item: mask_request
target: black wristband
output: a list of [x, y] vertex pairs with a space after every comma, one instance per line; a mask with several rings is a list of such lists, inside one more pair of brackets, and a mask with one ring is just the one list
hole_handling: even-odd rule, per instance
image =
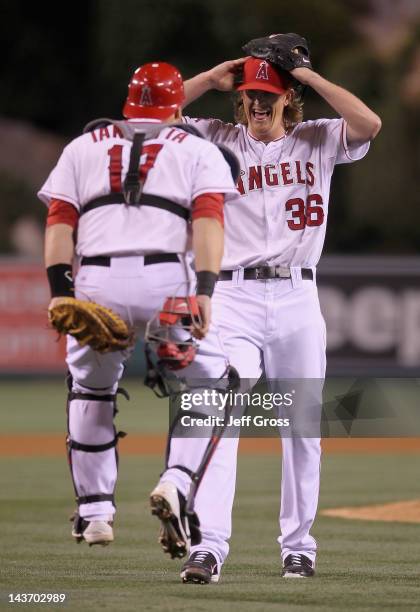
[[49, 266], [46, 270], [51, 292], [51, 297], [74, 297], [74, 286], [72, 268], [72, 264], [60, 264], [62, 263]]
[[211, 297], [214, 291], [215, 286], [218, 279], [218, 274], [208, 271], [201, 271], [196, 273], [197, 278], [197, 282], [196, 295], [206, 295]]

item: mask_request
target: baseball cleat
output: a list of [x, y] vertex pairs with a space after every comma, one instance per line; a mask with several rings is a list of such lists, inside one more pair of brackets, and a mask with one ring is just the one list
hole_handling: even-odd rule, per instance
[[216, 559], [214, 555], [207, 551], [197, 551], [192, 553], [188, 560], [183, 567], [180, 575], [183, 583], [206, 584], [219, 582], [220, 575]]
[[199, 524], [198, 519], [195, 514], [187, 516], [184, 510], [185, 506], [185, 500], [184, 496], [180, 494], [175, 485], [169, 482], [158, 483], [156, 488], [151, 492], [150, 500], [151, 513], [159, 519], [161, 523], [161, 527], [158, 540], [162, 547], [165, 553], [170, 554], [171, 558], [181, 558], [188, 554], [191, 543], [199, 543], [201, 537], [198, 526]]
[[311, 577], [315, 574], [313, 562], [309, 558], [302, 554], [291, 554], [286, 557], [284, 561], [282, 573], [282, 577], [289, 578], [300, 578]]
[[76, 513], [72, 519], [73, 523], [72, 536], [76, 539], [77, 543], [80, 543], [85, 540], [90, 546], [95, 545], [99, 545], [106, 546], [114, 540], [112, 521], [88, 521], [82, 518]]

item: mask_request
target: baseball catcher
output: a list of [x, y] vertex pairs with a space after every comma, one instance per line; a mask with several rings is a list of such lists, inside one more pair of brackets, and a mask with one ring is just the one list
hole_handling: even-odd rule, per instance
[[[48, 208], [45, 248], [45, 261], [51, 292], [49, 318], [52, 326], [67, 338], [68, 394], [68, 457], [78, 507], [74, 518], [72, 534], [77, 542], [105, 545], [114, 540], [115, 492], [118, 463], [117, 445], [120, 437], [114, 426], [119, 382], [136, 340], [144, 335], [146, 324], [170, 296], [178, 295], [181, 286], [186, 300], [194, 304], [195, 317], [190, 331], [197, 340], [215, 335], [210, 329], [212, 295], [218, 276], [223, 248], [224, 201], [237, 191], [231, 174], [238, 165], [234, 155], [223, 151], [200, 136], [196, 129], [181, 125], [181, 107], [185, 98], [182, 77], [175, 67], [162, 61], [138, 67], [131, 78], [121, 120], [95, 120], [67, 146], [38, 195]], [[172, 557], [183, 556], [200, 538], [198, 519], [192, 510], [187, 513], [186, 503], [196, 469], [206, 452], [208, 440], [204, 439], [194, 445], [172, 444], [166, 463], [167, 467], [151, 495], [151, 509], [161, 523], [160, 543]], [[226, 371], [226, 359], [221, 346], [216, 340], [211, 363], [200, 362], [195, 349], [168, 343], [161, 347], [159, 356], [167, 372], [197, 362], [202, 378], [219, 378]], [[195, 274], [189, 264], [192, 253], [195, 257]]]

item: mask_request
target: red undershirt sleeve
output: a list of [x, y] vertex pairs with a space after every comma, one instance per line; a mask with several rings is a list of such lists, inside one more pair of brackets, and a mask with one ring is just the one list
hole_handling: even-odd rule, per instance
[[224, 223], [224, 213], [223, 209], [224, 205], [224, 193], [206, 193], [196, 197], [192, 206], [192, 220], [205, 217], [210, 218], [214, 218], [218, 220], [223, 227]]
[[46, 223], [47, 227], [60, 223], [69, 225], [75, 230], [77, 226], [79, 217], [79, 213], [73, 205], [65, 201], [52, 198], [50, 204]]

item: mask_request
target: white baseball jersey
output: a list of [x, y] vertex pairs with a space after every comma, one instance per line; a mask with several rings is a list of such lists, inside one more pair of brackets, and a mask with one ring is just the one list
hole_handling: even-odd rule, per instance
[[229, 124], [213, 119], [195, 119], [184, 117], [185, 122], [194, 124], [211, 141], [225, 144], [239, 157], [241, 173], [238, 183], [239, 194], [225, 206], [225, 249], [222, 269], [232, 269], [262, 265], [274, 265], [307, 267], [316, 266], [321, 254], [325, 238], [331, 177], [336, 163], [348, 163], [361, 158], [368, 152], [369, 142], [357, 147], [348, 144], [346, 140], [346, 122], [342, 119], [322, 119], [300, 123], [288, 134], [267, 144], [257, 140], [250, 135], [246, 126]]
[[[140, 177], [145, 180], [143, 193], [164, 197], [189, 210], [195, 197], [207, 193], [237, 194], [237, 190], [234, 184], [229, 167], [217, 147], [204, 139], [188, 133], [181, 129], [167, 125], [156, 138], [145, 140], [140, 161]], [[189, 223], [172, 212], [149, 206], [130, 206], [123, 204], [113, 204], [95, 208], [80, 216], [76, 252], [78, 256], [143, 254], [161, 252], [185, 253], [189, 246]], [[132, 142], [124, 138], [116, 126], [111, 125], [98, 128], [75, 139], [66, 146], [56, 166], [37, 195], [48, 205], [53, 198], [70, 202], [80, 213], [88, 202], [96, 198], [115, 192], [121, 192], [128, 167]]]

